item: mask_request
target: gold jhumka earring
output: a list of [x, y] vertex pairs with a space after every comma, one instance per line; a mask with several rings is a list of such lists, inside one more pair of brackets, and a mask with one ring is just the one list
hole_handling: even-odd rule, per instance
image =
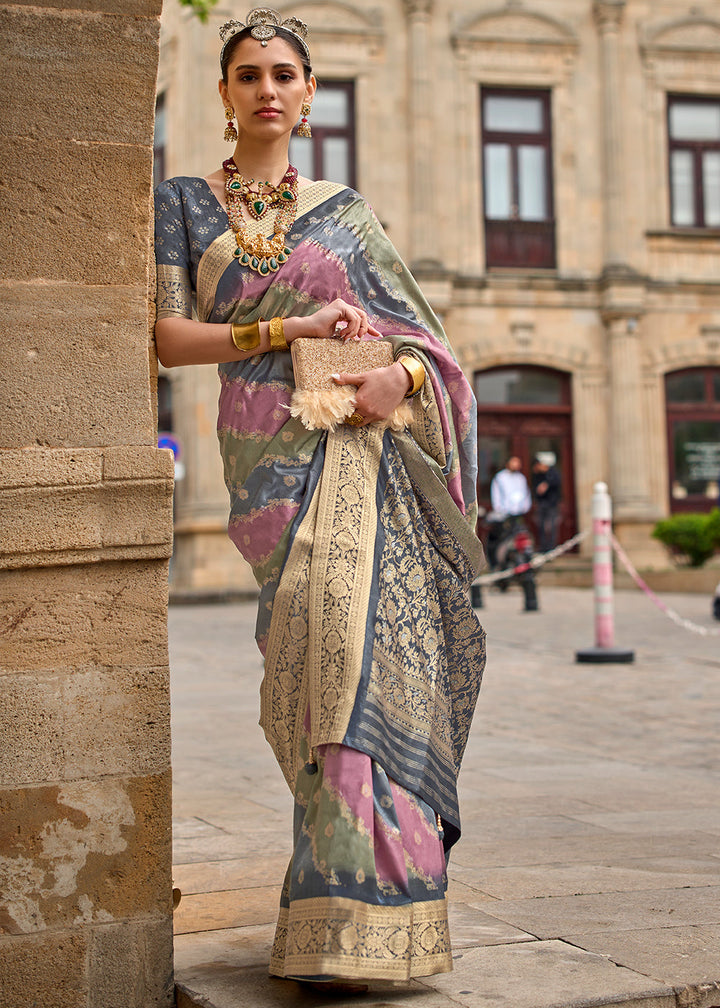
[[311, 104], [306, 101], [302, 103], [301, 112], [302, 118], [297, 131], [299, 137], [311, 138], [312, 136], [311, 128], [307, 118], [311, 111]]
[[233, 121], [234, 117], [234, 110], [231, 106], [227, 106], [224, 111], [227, 123], [224, 133], [224, 139], [228, 142], [236, 142], [238, 138], [238, 134]]

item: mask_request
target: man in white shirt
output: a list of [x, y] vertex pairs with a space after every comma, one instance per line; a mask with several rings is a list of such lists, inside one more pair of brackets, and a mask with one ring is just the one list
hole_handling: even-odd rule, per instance
[[532, 506], [532, 498], [527, 480], [521, 469], [521, 461], [519, 457], [513, 456], [507, 460], [506, 467], [497, 473], [491, 483], [491, 497], [492, 511], [488, 516], [488, 535], [487, 546], [488, 560], [491, 567], [496, 567], [496, 550], [503, 533], [503, 522], [506, 517], [526, 514]]
[[519, 457], [513, 456], [508, 459], [505, 467], [496, 474], [491, 483], [491, 500], [493, 511], [498, 513], [498, 517], [515, 516], [527, 513], [531, 509], [532, 501], [527, 479], [521, 470], [521, 461]]

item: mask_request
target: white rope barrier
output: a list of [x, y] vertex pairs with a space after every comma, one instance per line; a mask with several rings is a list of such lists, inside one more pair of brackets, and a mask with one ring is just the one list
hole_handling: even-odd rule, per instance
[[473, 585], [483, 585], [492, 584], [522, 573], [531, 568], [536, 569], [573, 548], [586, 537], [587, 532], [580, 532], [562, 544], [547, 552], [533, 555], [528, 563], [522, 564], [499, 571], [482, 575], [474, 580]]
[[[646, 583], [640, 575], [616, 537], [612, 535], [611, 540], [613, 549], [627, 572], [635, 583], [668, 618], [683, 629], [704, 636], [720, 636], [720, 629], [703, 626], [683, 617], [664, 603]], [[493, 584], [525, 572], [529, 569], [537, 569], [567, 552], [584, 540], [589, 532], [582, 531], [550, 551], [533, 555], [529, 562], [479, 576], [472, 584], [481, 586]]]
[[612, 546], [627, 572], [636, 584], [654, 603], [666, 616], [683, 629], [705, 636], [720, 636], [720, 628], [712, 628], [703, 626], [681, 616], [662, 601], [645, 582], [634, 567], [627, 554], [615, 536], [612, 535]]

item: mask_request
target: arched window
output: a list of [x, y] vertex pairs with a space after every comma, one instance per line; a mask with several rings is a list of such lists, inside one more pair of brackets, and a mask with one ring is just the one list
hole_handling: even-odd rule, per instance
[[665, 381], [667, 421], [670, 504], [672, 511], [706, 511], [718, 505], [720, 477], [720, 367], [699, 367], [684, 369], [667, 374]]

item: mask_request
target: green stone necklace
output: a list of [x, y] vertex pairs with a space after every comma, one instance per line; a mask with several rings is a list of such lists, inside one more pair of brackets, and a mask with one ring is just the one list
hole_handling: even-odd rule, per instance
[[[264, 276], [277, 271], [287, 260], [292, 251], [285, 245], [285, 237], [295, 218], [297, 210], [298, 190], [297, 183], [298, 171], [290, 165], [277, 188], [268, 182], [260, 183], [253, 179], [245, 180], [238, 170], [231, 157], [223, 162], [228, 210], [228, 217], [236, 239], [237, 247], [233, 254], [241, 266], [249, 267]], [[267, 238], [262, 235], [253, 237], [248, 233], [243, 215], [243, 205], [254, 219], [260, 222], [271, 209], [277, 210], [272, 237]]]

